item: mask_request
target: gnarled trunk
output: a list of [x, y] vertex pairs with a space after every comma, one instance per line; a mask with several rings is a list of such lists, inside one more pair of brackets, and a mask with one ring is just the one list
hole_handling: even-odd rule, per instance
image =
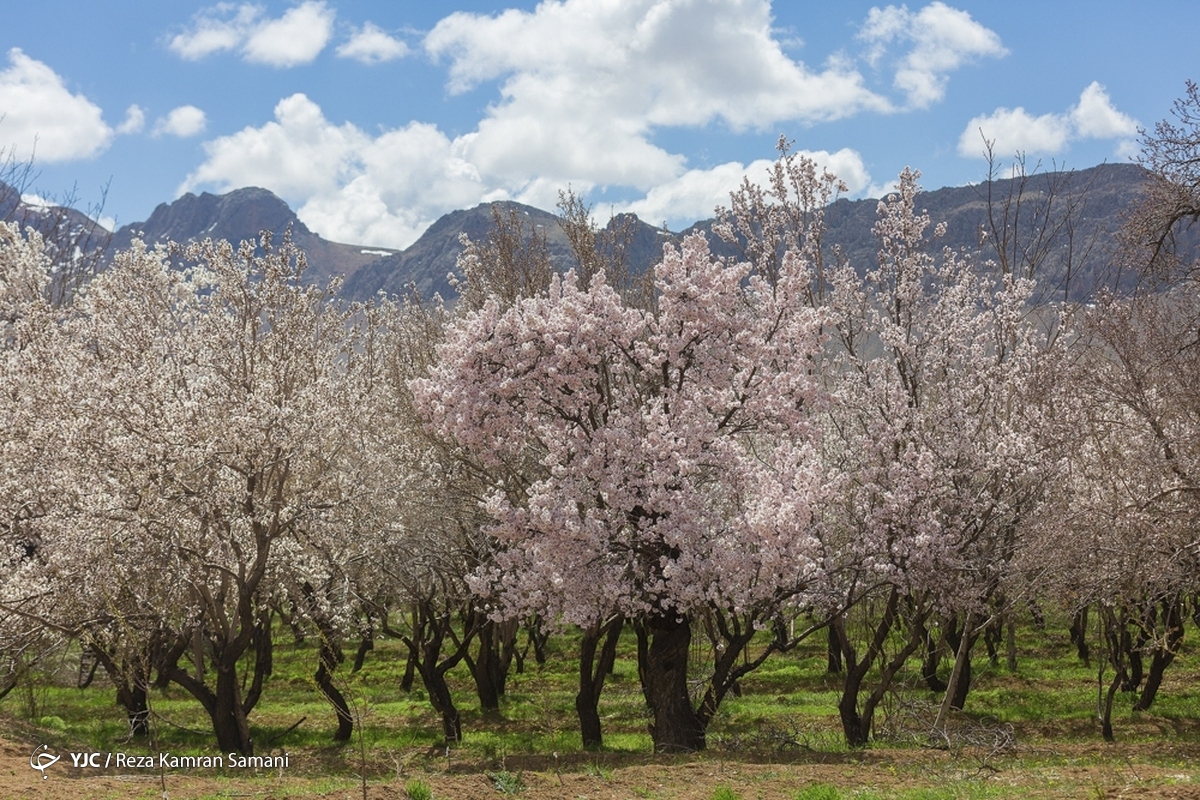
[[691, 752], [705, 749], [706, 741], [704, 728], [699, 721], [690, 701], [687, 684], [689, 647], [691, 642], [691, 621], [687, 615], [677, 616], [668, 613], [649, 619], [639, 631], [639, 639], [649, 638], [648, 645], [639, 644], [639, 664], [644, 694], [653, 716], [650, 732], [657, 752]]
[[583, 631], [579, 661], [579, 689], [574, 701], [579, 721], [583, 746], [590, 749], [602, 747], [602, 730], [598, 707], [599, 699], [606, 679], [615, 661], [617, 645], [624, 621], [622, 616], [616, 616], [603, 623]]

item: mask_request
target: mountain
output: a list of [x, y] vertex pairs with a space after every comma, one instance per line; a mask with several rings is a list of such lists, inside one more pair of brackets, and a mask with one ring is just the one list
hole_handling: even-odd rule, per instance
[[259, 240], [262, 231], [272, 231], [277, 237], [290, 228], [293, 241], [307, 254], [309, 280], [323, 284], [336, 274], [350, 278], [364, 266], [395, 251], [390, 249], [365, 247], [331, 242], [310, 231], [285, 202], [268, 190], [253, 187], [238, 189], [223, 195], [189, 193], [168, 204], [160, 204], [146, 221], [124, 226], [114, 232], [111, 253], [128, 247], [132, 239], [139, 236], [150, 244], [171, 240], [182, 243], [210, 238], [228, 240], [236, 244], [244, 240]]
[[[456, 295], [447, 275], [455, 271], [462, 233], [476, 241], [486, 239], [496, 214], [511, 215], [545, 234], [551, 259], [565, 269], [572, 263], [569, 244], [555, 214], [514, 202], [487, 203], [441, 216], [415, 243], [400, 251], [333, 243], [310, 231], [282, 200], [266, 190], [249, 188], [222, 195], [188, 194], [171, 203], [160, 205], [146, 222], [125, 226], [113, 235], [113, 248], [126, 247], [135, 233], [141, 232], [147, 241], [186, 241], [209, 237], [238, 241], [258, 237], [262, 229], [280, 233], [290, 225], [294, 241], [307, 253], [311, 280], [323, 282], [333, 275], [344, 275], [343, 295], [352, 299], [367, 299], [380, 292], [399, 296], [413, 287], [426, 298], [438, 293], [449, 300]], [[918, 196], [918, 207], [946, 226], [945, 235], [934, 244], [972, 253], [983, 259], [996, 258], [998, 253], [980, 244], [980, 230], [989, 223], [989, 204], [999, 227], [1034, 251], [1041, 264], [1038, 277], [1047, 299], [1088, 297], [1097, 286], [1111, 283], [1110, 268], [1124, 211], [1136, 204], [1149, 175], [1137, 165], [1107, 164], [1074, 172], [1044, 172], [1026, 178], [928, 191]], [[877, 244], [872, 233], [879, 200], [838, 200], [827, 209], [825, 244], [834, 246], [862, 272], [875, 266]], [[735, 257], [739, 250], [710, 234], [715, 220], [700, 221], [678, 235], [647, 224], [630, 215], [619, 215], [608, 222], [607, 230], [627, 225], [626, 263], [634, 272], [650, 269], [661, 258], [663, 244], [695, 230], [708, 232], [714, 252]], [[1184, 252], [1200, 256], [1200, 230], [1184, 232], [1179, 240]], [[1052, 199], [1054, 212], [1047, 216], [1046, 207]], [[1127, 287], [1134, 276], [1122, 276]], [[1020, 193], [1020, 207], [1011, 201]]]
[[[458, 276], [456, 261], [463, 248], [459, 237], [464, 234], [474, 241], [484, 241], [493, 227], [496, 216], [514, 215], [530, 231], [535, 229], [545, 236], [551, 261], [565, 270], [573, 264], [573, 258], [569, 241], [555, 214], [512, 201], [499, 201], [481, 204], [471, 209], [455, 211], [441, 217], [410, 247], [395, 255], [384, 257], [365, 267], [347, 281], [343, 291], [348, 298], [365, 300], [381, 291], [390, 295], [402, 295], [412, 289], [425, 298], [439, 295], [449, 300], [456, 295], [449, 277], [452, 272]], [[616, 215], [603, 230], [609, 231], [627, 225], [626, 259], [636, 269], [642, 272], [662, 257], [662, 240], [672, 234], [641, 222], [635, 215]]]
[[[989, 225], [989, 191], [991, 199], [991, 218], [1021, 253], [1010, 252], [1010, 261], [1035, 258], [1041, 262], [1036, 275], [1041, 299], [1086, 299], [1101, 285], [1129, 290], [1138, 277], [1129, 270], [1122, 272], [1113, 269], [1118, 245], [1116, 237], [1125, 215], [1138, 201], [1151, 176], [1142, 167], [1131, 164], [1104, 164], [1083, 170], [1050, 172], [960, 187], [949, 187], [923, 192], [916, 197], [917, 208], [930, 216], [932, 224], [945, 223], [945, 234], [932, 245], [972, 254], [983, 260], [999, 260], [997, 250], [981, 241], [981, 231]], [[878, 216], [879, 199], [837, 200], [826, 210], [826, 246], [835, 247], [862, 273], [877, 266], [877, 242], [871, 230]], [[698, 222], [683, 232], [709, 232], [714, 251], [724, 255], [737, 255], [736, 248], [718, 241], [710, 232], [715, 219]], [[1182, 232], [1179, 239], [1180, 253], [1200, 258], [1200, 230]]]
[[51, 246], [70, 253], [74, 251], [86, 255], [106, 246], [110, 234], [105, 228], [85, 214], [72, 207], [41, 203], [29, 203], [24, 200], [18, 187], [0, 181], [0, 220], [18, 223], [21, 228], [31, 227], [43, 235]]

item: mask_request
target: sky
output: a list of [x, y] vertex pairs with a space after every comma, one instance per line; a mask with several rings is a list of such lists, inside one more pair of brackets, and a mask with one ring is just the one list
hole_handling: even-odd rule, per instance
[[448, 211], [506, 198], [553, 210], [560, 191], [570, 188], [589, 202], [599, 223], [624, 210], [677, 230], [711, 214], [745, 178], [760, 181], [781, 137], [843, 178], [850, 198], [882, 196], [905, 166], [919, 169], [926, 188], [973, 183], [986, 177], [985, 137], [1005, 169], [1021, 153], [1028, 168], [1081, 168], [1135, 157], [1141, 130], [1168, 116], [1187, 79], [1200, 79], [1200, 2], [1013, 0], [899, 4], [750, 0], [589, 0], [410, 2], [403, 0], [270, 0], [266, 2], [2, 2], [6, 5], [0, 36], [0, 157], [34, 165], [25, 191], [30, 202], [71, 198], [112, 226], [144, 221], [158, 205], [190, 192], [219, 192], [259, 185], [284, 198], [310, 228], [330, 240], [401, 249]]

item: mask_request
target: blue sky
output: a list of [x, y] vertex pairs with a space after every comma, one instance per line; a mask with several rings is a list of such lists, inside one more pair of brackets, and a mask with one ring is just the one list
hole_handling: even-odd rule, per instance
[[104, 216], [120, 225], [146, 219], [156, 205], [184, 193], [261, 185], [284, 197], [312, 229], [333, 240], [378, 246], [405, 247], [444, 212], [506, 197], [551, 209], [559, 190], [571, 186], [591, 203], [598, 218], [623, 209], [678, 228], [710, 213], [746, 175], [759, 179], [781, 133], [843, 177], [852, 197], [878, 196], [905, 165], [922, 170], [926, 187], [958, 185], [983, 178], [981, 127], [1005, 160], [1020, 150], [1030, 162], [1079, 168], [1129, 158], [1136, 150], [1137, 128], [1166, 117], [1188, 78], [1200, 80], [1200, 4], [1192, 2], [935, 2], [924, 4], [742, 0], [549, 0], [541, 3], [314, 0], [251, 3], [42, 1], [9, 8], [0, 27], [0, 145], [10, 157], [36, 160], [36, 193], [53, 198], [75, 189], [82, 205], [94, 204], [108, 186]]

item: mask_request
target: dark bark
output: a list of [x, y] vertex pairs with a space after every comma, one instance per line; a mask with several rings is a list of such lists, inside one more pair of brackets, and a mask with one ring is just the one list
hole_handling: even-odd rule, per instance
[[82, 689], [89, 688], [100, 665], [100, 662], [93, 650], [85, 647], [82, 651], [80, 657], [80, 665], [79, 674], [77, 680], [77, 688]]
[[103, 666], [105, 672], [115, 687], [117, 702], [124, 709], [131, 736], [140, 737], [149, 735], [149, 713], [148, 692], [150, 669], [148, 662], [140, 659], [121, 659], [120, 661], [102, 647], [95, 646], [87, 648], [94, 658], [93, 673], [96, 665]]
[[970, 630], [972, 623], [973, 615], [968, 615], [963, 627], [956, 616], [947, 627], [946, 638], [951, 652], [956, 654], [956, 663], [961, 649], [964, 645], [963, 637], [966, 637], [965, 650], [962, 650], [960, 673], [954, 687], [954, 691], [950, 704], [951, 709], [959, 711], [964, 709], [972, 678], [972, 670], [970, 653], [979, 636], [978, 631]]
[[471, 612], [476, 618], [473, 624], [477, 631], [476, 638], [479, 644], [476, 657], [472, 658], [469, 652], [464, 656], [474, 681], [482, 711], [497, 711], [500, 706], [499, 700], [504, 695], [508, 673], [515, 648], [511, 641], [515, 639], [516, 629], [510, 625], [493, 622], [480, 612]]
[[545, 630], [540, 618], [535, 618], [525, 627], [534, 651], [535, 663], [540, 667], [545, 665], [547, 658], [546, 648], [549, 638], [549, 633]]
[[318, 667], [315, 677], [318, 688], [334, 708], [337, 719], [337, 727], [333, 737], [335, 742], [349, 742], [353, 732], [353, 717], [345, 697], [335, 685], [332, 675], [337, 666], [343, 659], [342, 649], [323, 634], [319, 650]]
[[1158, 643], [1152, 652], [1150, 668], [1146, 678], [1146, 683], [1141, 695], [1133, 708], [1139, 711], [1149, 710], [1155, 699], [1166, 669], [1173, 661], [1184, 639], [1183, 612], [1182, 602], [1174, 599], [1163, 600], [1163, 611], [1162, 618], [1165, 629], [1164, 636], [1158, 639]]
[[[406, 693], [411, 693], [416, 674], [416, 666], [419, 659], [418, 651], [408, 645], [407, 650], [405, 670], [400, 683], [400, 690]], [[388, 613], [385, 608], [379, 616], [381, 631], [387, 636], [408, 643], [408, 636], [390, 627], [388, 620]], [[419, 614], [415, 606], [410, 611], [410, 618], [415, 637], [419, 621]]]
[[889, 635], [899, 623], [900, 593], [896, 587], [890, 589], [882, 614], [874, 625], [871, 638], [861, 660], [846, 629], [845, 616], [835, 616], [831, 622], [837, 632], [846, 665], [842, 694], [838, 707], [846, 742], [849, 747], [864, 747], [868, 742], [872, 732], [874, 712], [888, 691], [895, 676], [905, 662], [922, 644], [925, 614], [918, 614], [910, 626], [906, 643], [891, 660], [881, 665], [878, 682], [859, 707], [860, 696], [867, 675], [883, 654], [883, 649]]
[[999, 651], [1004, 639], [1003, 614], [997, 613], [984, 629], [983, 636], [989, 661], [992, 666], [999, 666]]
[[[411, 636], [400, 636], [409, 649], [411, 662], [426, 689], [431, 706], [442, 718], [444, 738], [447, 744], [460, 742], [462, 738], [461, 716], [455, 705], [445, 675], [464, 658], [477, 631], [474, 622], [477, 616], [469, 610], [463, 614], [465, 631], [460, 639], [453, 627], [454, 615], [448, 604], [440, 604], [436, 598], [420, 600], [414, 604]], [[448, 641], [453, 648], [443, 655], [443, 650]]]
[[364, 666], [367, 653], [374, 650], [374, 643], [373, 638], [369, 631], [362, 639], [356, 651], [354, 660], [352, 665], [351, 672], [355, 673], [361, 670]]
[[922, 678], [931, 692], [940, 693], [946, 691], [947, 685], [936, 673], [940, 665], [942, 654], [942, 644], [933, 633], [922, 626], [919, 632], [922, 637], [924, 650], [922, 661]]
[[219, 652], [210, 671], [215, 679], [212, 687], [179, 666], [176, 660], [164, 665], [163, 669], [169, 678], [191, 694], [203, 707], [209, 716], [220, 752], [235, 752], [245, 755], [253, 755], [253, 745], [249, 732], [247, 712], [243, 705], [236, 667], [237, 661], [229, 656], [222, 657]]
[[348, 742], [352, 736], [354, 722], [352, 713], [344, 696], [337, 687], [333, 679], [333, 674], [344, 659], [344, 653], [337, 639], [336, 632], [330, 621], [320, 613], [320, 605], [317, 601], [317, 592], [309, 583], [305, 583], [302, 589], [308, 613], [316, 625], [319, 633], [318, 664], [315, 676], [315, 682], [318, 688], [334, 708], [337, 721], [337, 727], [333, 737], [336, 742]]
[[691, 622], [689, 617], [664, 614], [645, 621], [645, 632], [649, 639], [644, 660], [639, 665], [644, 693], [653, 717], [650, 732], [657, 752], [690, 752], [703, 750], [706, 744], [705, 733], [691, 704], [687, 686], [689, 648], [691, 641]]
[[1144, 675], [1142, 655], [1142, 648], [1149, 638], [1143, 626], [1135, 638], [1127, 628], [1122, 630], [1120, 640], [1125, 652], [1125, 657], [1129, 666], [1126, 680], [1122, 684], [1120, 688], [1122, 692], [1131, 693], [1136, 692], [1141, 685]]
[[367, 626], [356, 652], [351, 672], [356, 673], [361, 670], [364, 665], [366, 654], [374, 649], [374, 628], [370, 618], [368, 615]]
[[841, 674], [844, 669], [842, 651], [837, 634], [832, 625], [827, 626], [827, 673], [832, 674]]
[[[1107, 662], [1114, 668], [1114, 676], [1101, 702], [1100, 715], [1102, 735], [1105, 741], [1111, 742], [1115, 741], [1112, 723], [1112, 712], [1114, 697], [1120, 686], [1128, 680], [1125, 662], [1126, 649], [1121, 640], [1125, 630], [1125, 610], [1121, 609], [1119, 614], [1108, 608], [1101, 608]], [[1101, 665], [1100, 682], [1102, 686], [1103, 665]]]
[[1090, 663], [1090, 653], [1087, 639], [1088, 607], [1084, 606], [1073, 615], [1069, 631], [1071, 641], [1076, 647], [1079, 660], [1087, 667]]
[[401, 691], [409, 694], [412, 690], [416, 675], [416, 666], [418, 661], [418, 657], [414, 652], [410, 650], [406, 659], [405, 671], [401, 679], [400, 686]]
[[624, 623], [623, 617], [617, 615], [601, 624], [583, 631], [579, 660], [579, 689], [576, 696], [575, 705], [579, 721], [583, 746], [588, 749], [596, 749], [602, 746], [602, 729], [598, 706], [605, 681], [615, 661], [617, 646]]

